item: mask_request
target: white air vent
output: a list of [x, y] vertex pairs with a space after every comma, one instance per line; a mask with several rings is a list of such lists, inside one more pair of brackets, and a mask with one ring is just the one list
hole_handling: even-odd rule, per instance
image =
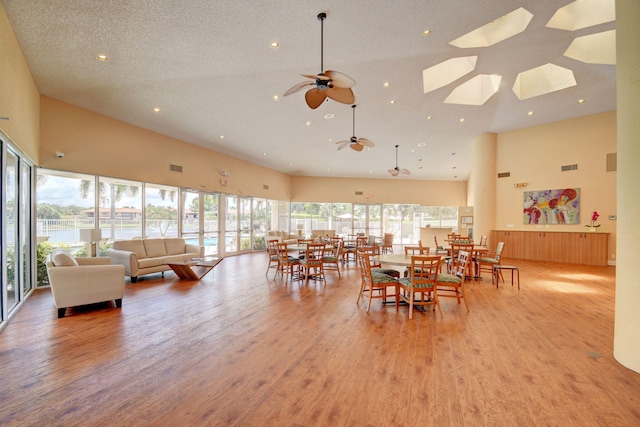
[[606, 156], [606, 171], [608, 172], [613, 171], [617, 171], [617, 153], [608, 153]]
[[565, 165], [561, 167], [561, 171], [567, 171], [576, 170], [578, 169], [578, 165], [576, 164], [572, 164], [574, 165]]
[[183, 167], [178, 165], [171, 164], [168, 166], [170, 166], [169, 170], [174, 172], [178, 172], [182, 173], [183, 171]]
[[498, 173], [498, 178], [501, 178], [510, 177], [510, 172], [505, 172], [501, 173]]
[[355, 195], [358, 196], [362, 196], [364, 194], [363, 191], [355, 191]]

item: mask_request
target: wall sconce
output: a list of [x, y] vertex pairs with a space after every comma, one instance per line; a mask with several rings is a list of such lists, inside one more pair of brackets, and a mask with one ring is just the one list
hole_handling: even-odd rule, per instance
[[97, 252], [97, 243], [102, 240], [101, 229], [80, 229], [80, 239], [81, 241], [89, 243], [91, 248], [91, 257], [95, 257]]

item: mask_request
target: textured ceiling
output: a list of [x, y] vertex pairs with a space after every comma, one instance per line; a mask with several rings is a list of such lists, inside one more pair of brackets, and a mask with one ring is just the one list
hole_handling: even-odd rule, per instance
[[[572, 0], [397, 0], [273, 1], [149, 0], [2, 0], [40, 93], [50, 97], [292, 175], [410, 179], [466, 180], [472, 165], [472, 140], [483, 132], [502, 132], [615, 109], [615, 65], [585, 64], [563, 55], [575, 38], [615, 29], [614, 21], [572, 31], [545, 27], [558, 8], [570, 4]], [[355, 135], [375, 142], [375, 147], [358, 152], [348, 149], [337, 151], [335, 142], [352, 137], [352, 108], [329, 100], [314, 111], [306, 106], [303, 91], [282, 98], [286, 90], [305, 79], [299, 75], [320, 73], [320, 22], [316, 17], [320, 11], [328, 14], [324, 24], [324, 69], [341, 71], [358, 82], [353, 89], [356, 97]], [[533, 17], [523, 32], [491, 46], [462, 49], [448, 44], [452, 41], [523, 6]], [[562, 90], [520, 101], [512, 89], [518, 73], [549, 63], [572, 70], [577, 84]], [[442, 87], [424, 94], [422, 71], [451, 58], [477, 55], [475, 70]], [[481, 74], [502, 76], [497, 93], [480, 106], [443, 103], [455, 88]], [[395, 144], [399, 145], [398, 164], [412, 171], [410, 176], [391, 177], [386, 170], [395, 166]], [[108, 62], [96, 61], [97, 54], [108, 54]], [[268, 45], [275, 41], [281, 45], [275, 50]]]

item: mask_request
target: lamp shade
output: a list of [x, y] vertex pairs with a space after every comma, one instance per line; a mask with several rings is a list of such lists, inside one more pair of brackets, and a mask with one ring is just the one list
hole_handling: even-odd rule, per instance
[[80, 229], [80, 240], [86, 242], [98, 242], [102, 239], [101, 230], [102, 229]]

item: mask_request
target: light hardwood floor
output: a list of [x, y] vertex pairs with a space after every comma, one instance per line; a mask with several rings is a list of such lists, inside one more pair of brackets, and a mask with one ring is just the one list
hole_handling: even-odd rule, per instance
[[406, 307], [383, 306], [377, 299], [367, 315], [365, 302], [356, 303], [360, 273], [351, 263], [339, 280], [336, 272], [327, 272], [327, 283], [294, 284], [265, 278], [266, 253], [228, 257], [199, 282], [179, 281], [173, 273], [148, 276], [127, 287], [121, 310], [110, 303], [79, 309], [69, 309], [65, 318], [57, 319], [49, 289], [38, 290], [0, 334], [0, 425], [7, 426], [557, 426], [640, 426], [640, 375], [617, 364], [612, 355], [615, 268], [509, 261], [520, 266], [522, 290], [503, 283], [497, 290], [488, 279], [471, 283], [467, 290], [470, 314], [453, 299], [442, 300], [443, 320], [430, 311], [409, 321]]

